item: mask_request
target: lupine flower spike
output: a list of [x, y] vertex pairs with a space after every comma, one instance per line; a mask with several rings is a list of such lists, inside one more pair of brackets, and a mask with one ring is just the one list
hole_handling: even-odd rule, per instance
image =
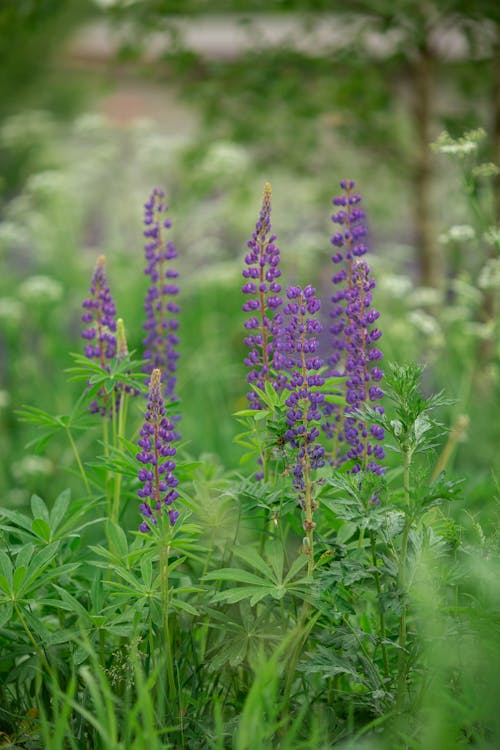
[[[90, 297], [84, 300], [83, 305], [84, 312], [81, 317], [86, 326], [82, 333], [82, 338], [88, 342], [84, 348], [85, 355], [90, 359], [97, 359], [104, 370], [109, 371], [108, 361], [115, 356], [117, 348], [116, 330], [117, 326], [115, 318], [116, 309], [106, 277], [105, 256], [101, 255], [98, 259], [92, 279], [90, 289]], [[90, 406], [90, 410], [94, 413], [106, 414], [106, 405], [94, 401]]]
[[144, 235], [146, 239], [145, 250], [146, 265], [145, 274], [150, 277], [150, 285], [145, 298], [144, 308], [146, 313], [146, 321], [143, 326], [147, 332], [143, 342], [144, 346], [145, 372], [152, 373], [155, 368], [159, 368], [162, 373], [165, 399], [175, 402], [176, 369], [179, 355], [176, 349], [179, 343], [177, 335], [179, 306], [174, 301], [179, 289], [175, 281], [179, 273], [171, 267], [170, 262], [178, 256], [172, 242], [166, 240], [164, 235], [171, 225], [170, 219], [164, 217], [168, 207], [164, 201], [165, 195], [163, 191], [155, 188], [145, 206], [145, 226]]
[[157, 523], [157, 519], [163, 513], [167, 513], [171, 526], [175, 524], [179, 514], [173, 504], [179, 496], [175, 489], [178, 483], [173, 473], [177, 463], [173, 460], [177, 449], [173, 446], [174, 434], [174, 426], [166, 416], [161, 384], [161, 373], [159, 368], [154, 368], [150, 379], [148, 399], [144, 423], [140, 433], [138, 444], [141, 450], [135, 456], [142, 465], [137, 476], [143, 485], [137, 492], [141, 499], [140, 510], [144, 518], [139, 527], [140, 532], [149, 532]]
[[[272, 376], [271, 370], [274, 348], [274, 340], [282, 320], [282, 316], [279, 309], [283, 301], [280, 293], [282, 288], [278, 281], [281, 274], [279, 267], [280, 251], [275, 244], [276, 236], [271, 233], [271, 209], [272, 193], [270, 184], [266, 182], [259, 218], [251, 239], [248, 243], [248, 252], [245, 257], [246, 268], [241, 272], [246, 281], [241, 289], [247, 297], [242, 309], [252, 315], [243, 323], [248, 332], [244, 342], [250, 350], [244, 362], [250, 369], [247, 378], [248, 383], [264, 388], [266, 382], [272, 383], [279, 388]], [[258, 395], [252, 391], [246, 395], [252, 409], [262, 409]]]
[[[382, 399], [383, 393], [379, 385], [384, 373], [377, 364], [382, 358], [382, 352], [374, 345], [381, 335], [380, 330], [373, 326], [380, 314], [371, 307], [372, 291], [376, 282], [371, 278], [369, 265], [361, 258], [368, 252], [364, 239], [367, 233], [364, 223], [365, 213], [360, 208], [361, 196], [353, 192], [354, 182], [345, 180], [340, 183], [346, 194], [333, 199], [334, 205], [342, 208], [332, 216], [332, 221], [342, 228], [330, 240], [337, 250], [332, 259], [339, 269], [332, 277], [333, 283], [338, 287], [331, 299], [332, 305], [330, 316], [334, 321], [330, 329], [333, 353], [327, 360], [330, 367], [330, 375], [346, 375], [345, 396], [348, 405], [343, 408], [328, 404], [323, 411], [327, 417], [326, 431], [334, 440], [333, 461], [338, 464], [350, 461], [350, 473], [368, 470], [380, 475], [386, 470], [378, 463], [385, 455], [381, 445], [372, 441], [382, 441], [385, 433], [379, 425], [368, 426], [357, 414], [357, 410], [365, 403], [374, 403]], [[383, 414], [383, 407], [376, 403], [373, 408]]]
[[324, 448], [316, 442], [320, 434], [317, 425], [321, 419], [321, 413], [325, 395], [316, 389], [326, 381], [318, 372], [323, 366], [323, 361], [317, 354], [319, 343], [316, 337], [320, 334], [322, 327], [316, 316], [320, 308], [315, 289], [309, 285], [303, 289], [299, 286], [292, 286], [287, 289], [288, 302], [284, 308], [284, 322], [277, 343], [277, 352], [275, 357], [281, 370], [287, 373], [287, 387], [291, 392], [285, 402], [287, 408], [286, 419], [288, 428], [284, 436], [293, 448], [297, 449], [296, 463], [293, 469], [293, 483], [298, 495], [300, 505], [304, 513], [304, 528], [306, 535], [304, 542], [304, 551], [309, 554], [312, 566], [312, 535], [314, 527], [313, 514], [317, 506], [313, 496], [312, 470], [324, 465]]

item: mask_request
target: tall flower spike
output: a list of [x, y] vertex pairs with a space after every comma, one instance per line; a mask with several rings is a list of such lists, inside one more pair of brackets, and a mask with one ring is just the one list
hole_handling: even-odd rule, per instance
[[140, 510], [144, 518], [139, 527], [140, 531], [147, 532], [156, 524], [158, 516], [164, 512], [168, 514], [170, 524], [174, 526], [179, 514], [172, 505], [179, 496], [175, 489], [179, 481], [172, 475], [177, 463], [173, 460], [177, 450], [172, 444], [174, 437], [174, 426], [166, 417], [161, 385], [161, 371], [156, 367], [152, 373], [149, 386], [148, 402], [145, 415], [145, 421], [141, 430], [138, 445], [141, 450], [135, 456], [142, 466], [137, 473], [142, 485], [137, 494], [142, 499]]
[[[350, 472], [355, 473], [361, 470], [368, 470], [381, 475], [385, 470], [377, 461], [383, 459], [385, 454], [381, 445], [372, 441], [383, 441], [384, 435], [383, 429], [376, 425], [368, 426], [355, 414], [363, 403], [379, 401], [384, 395], [378, 384], [384, 375], [376, 363], [382, 359], [382, 352], [373, 345], [381, 336], [381, 332], [373, 326], [380, 314], [371, 307], [373, 289], [376, 282], [370, 277], [370, 268], [362, 258], [368, 252], [364, 240], [367, 234], [364, 222], [365, 214], [359, 206], [361, 199], [360, 195], [354, 192], [355, 183], [351, 180], [343, 180], [340, 184], [346, 194], [333, 199], [333, 204], [340, 209], [331, 218], [342, 230], [335, 233], [331, 241], [336, 249], [332, 260], [339, 270], [332, 276], [332, 281], [337, 288], [331, 299], [330, 316], [333, 322], [330, 328], [332, 353], [327, 360], [330, 367], [329, 375], [346, 375], [345, 394], [347, 404], [344, 408], [329, 404], [325, 406], [324, 413], [327, 418], [325, 430], [334, 440], [333, 460], [337, 463], [351, 462]], [[382, 413], [383, 409], [378, 403], [374, 408]]]
[[[272, 193], [270, 184], [266, 182], [259, 218], [251, 239], [248, 243], [248, 251], [245, 257], [246, 268], [242, 272], [245, 282], [241, 289], [247, 297], [242, 309], [252, 315], [243, 323], [249, 334], [244, 339], [250, 351], [244, 361], [250, 369], [246, 381], [263, 389], [266, 382], [272, 382], [278, 390], [278, 384], [273, 379], [270, 368], [273, 358], [275, 337], [283, 319], [279, 309], [283, 301], [280, 295], [282, 287], [277, 281], [282, 274], [279, 268], [280, 252], [275, 244], [276, 236], [271, 233], [271, 211]], [[252, 409], [262, 409], [258, 395], [252, 391], [246, 395]]]
[[276, 356], [282, 368], [287, 373], [287, 388], [291, 391], [285, 402], [287, 409], [286, 418], [288, 429], [284, 436], [293, 448], [297, 448], [297, 459], [293, 471], [293, 482], [305, 517], [304, 526], [306, 533], [311, 534], [315, 524], [311, 519], [316, 506], [312, 496], [312, 483], [311, 470], [322, 466], [324, 462], [324, 448], [316, 442], [320, 434], [317, 424], [320, 420], [325, 395], [314, 388], [323, 385], [325, 379], [317, 372], [323, 367], [323, 361], [317, 354], [319, 343], [316, 337], [321, 333], [322, 327], [316, 316], [320, 308], [320, 303], [312, 286], [308, 285], [303, 289], [299, 286], [289, 286], [286, 293], [288, 301], [283, 310], [285, 320], [277, 344], [278, 350]]
[[[116, 330], [117, 326], [115, 318], [116, 309], [106, 277], [105, 256], [101, 254], [97, 261], [90, 287], [90, 297], [84, 300], [82, 306], [84, 310], [81, 319], [85, 325], [81, 335], [83, 339], [87, 342], [84, 348], [85, 355], [90, 359], [97, 359], [104, 370], [110, 370], [107, 361], [115, 356], [117, 348]], [[95, 401], [90, 406], [91, 412], [105, 415], [107, 407]]]
[[146, 320], [143, 326], [147, 333], [143, 341], [144, 346], [145, 372], [152, 373], [155, 368], [159, 368], [163, 374], [164, 394], [168, 400], [175, 400], [176, 371], [179, 354], [176, 350], [179, 342], [177, 332], [179, 324], [176, 316], [179, 312], [179, 305], [173, 300], [180, 290], [175, 282], [179, 273], [170, 266], [170, 262], [178, 256], [173, 243], [164, 238], [165, 231], [171, 227], [171, 220], [164, 217], [168, 207], [164, 201], [165, 195], [163, 191], [155, 188], [145, 205], [144, 234], [146, 239], [145, 250], [146, 267], [145, 274], [150, 277], [150, 286], [147, 292], [144, 305]]

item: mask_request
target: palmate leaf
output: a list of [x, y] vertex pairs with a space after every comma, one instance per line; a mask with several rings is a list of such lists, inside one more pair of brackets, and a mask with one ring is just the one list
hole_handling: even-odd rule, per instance
[[268, 546], [267, 552], [270, 564], [251, 546], [238, 547], [234, 551], [234, 555], [243, 561], [255, 571], [253, 572], [238, 568], [225, 568], [209, 572], [203, 580], [211, 580], [231, 582], [244, 585], [218, 592], [213, 598], [213, 602], [224, 601], [231, 603], [236, 603], [249, 598], [251, 607], [267, 596], [280, 601], [289, 591], [300, 595], [301, 588], [311, 582], [307, 576], [296, 580], [296, 575], [302, 570], [306, 563], [305, 556], [300, 556], [291, 566], [285, 578], [283, 578], [284, 558], [283, 552], [278, 543], [274, 543]]
[[57, 433], [62, 432], [87, 430], [96, 424], [95, 419], [87, 410], [87, 403], [90, 394], [83, 392], [68, 415], [53, 415], [40, 409], [29, 405], [24, 406], [20, 409], [15, 410], [15, 413], [21, 422], [38, 426], [44, 429], [43, 433], [29, 442], [26, 447], [33, 447], [38, 452], [44, 448], [45, 446]]

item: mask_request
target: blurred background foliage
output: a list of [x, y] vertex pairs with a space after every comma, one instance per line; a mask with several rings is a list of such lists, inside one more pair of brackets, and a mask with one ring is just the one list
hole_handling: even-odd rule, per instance
[[237, 429], [230, 415], [245, 404], [240, 280], [242, 257], [257, 217], [263, 182], [272, 181], [274, 198], [273, 218], [287, 281], [313, 282], [327, 299], [330, 282], [330, 202], [342, 177], [356, 178], [368, 214], [386, 359], [426, 361], [428, 390], [444, 389], [456, 403], [441, 415], [450, 428], [463, 413], [470, 417], [468, 432], [456, 449], [454, 472], [468, 475], [467, 507], [493, 514], [494, 475], [500, 438], [496, 266], [500, 206], [497, 177], [471, 177], [428, 147], [445, 127], [453, 136], [481, 125], [488, 133], [479, 145], [479, 161], [500, 162], [500, 13], [497, 2], [359, 2], [204, 0], [76, 0], [5, 0], [0, 6], [0, 169], [0, 248], [2, 267], [0, 282], [0, 449], [4, 455], [0, 480], [8, 504], [23, 505], [32, 491], [50, 495], [74, 480], [59, 473], [67, 458], [64, 441], [50, 443], [42, 456], [22, 448], [34, 434], [18, 422], [14, 410], [26, 402], [66, 414], [78, 390], [65, 384], [70, 351], [80, 351], [80, 303], [86, 294], [97, 255], [106, 254], [111, 286], [127, 328], [130, 348], [140, 349], [143, 299], [147, 282], [142, 273], [142, 205], [154, 183], [166, 188], [182, 280], [182, 329], [179, 389], [183, 404], [183, 435], [192, 454], [215, 453], [227, 467], [237, 467], [241, 450], [231, 441]]

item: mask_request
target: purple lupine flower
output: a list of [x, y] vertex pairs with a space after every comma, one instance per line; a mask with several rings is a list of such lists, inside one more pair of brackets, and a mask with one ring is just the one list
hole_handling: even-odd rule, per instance
[[379, 384], [384, 374], [378, 365], [383, 356], [375, 344], [381, 336], [381, 331], [373, 325], [380, 315], [371, 307], [372, 291], [376, 283], [370, 276], [369, 266], [363, 259], [354, 263], [352, 271], [352, 286], [346, 301], [346, 312], [347, 324], [345, 328], [346, 356], [345, 368], [346, 380], [346, 406], [343, 431], [345, 441], [349, 446], [344, 458], [354, 461], [350, 470], [352, 474], [364, 469], [379, 475], [385, 473], [385, 469], [377, 462], [385, 458], [385, 452], [379, 441], [384, 440], [384, 429], [378, 425], [368, 426], [358, 415], [350, 416], [351, 412], [358, 409], [364, 404], [370, 402], [376, 411], [383, 414], [383, 407], [377, 402], [384, 396]]
[[164, 512], [168, 514], [170, 525], [174, 526], [179, 514], [172, 505], [179, 496], [175, 488], [179, 483], [173, 474], [176, 464], [173, 458], [177, 452], [172, 443], [174, 439], [174, 426], [166, 416], [164, 400], [161, 385], [161, 373], [159, 368], [155, 368], [151, 374], [145, 419], [138, 442], [140, 452], [136, 454], [136, 458], [142, 465], [138, 472], [138, 477], [143, 485], [137, 492], [141, 499], [140, 510], [144, 518], [139, 527], [140, 532], [148, 532], [157, 522], [157, 517]]
[[[330, 375], [346, 375], [345, 393], [347, 406], [342, 408], [328, 403], [324, 409], [326, 420], [324, 427], [327, 434], [335, 439], [335, 451], [334, 460], [338, 465], [350, 459], [352, 465], [349, 471], [355, 473], [363, 469], [379, 474], [385, 471], [378, 462], [385, 456], [382, 445], [372, 442], [384, 440], [384, 430], [376, 425], [367, 426], [355, 413], [365, 403], [378, 401], [384, 396], [379, 384], [384, 374], [377, 364], [382, 357], [382, 352], [373, 345], [381, 336], [380, 330], [372, 327], [380, 315], [371, 306], [373, 289], [376, 283], [370, 276], [369, 266], [362, 258], [367, 252], [365, 241], [367, 231], [364, 223], [365, 213], [359, 206], [362, 197], [353, 191], [355, 184], [353, 180], [343, 180], [340, 184], [346, 194], [333, 199], [333, 204], [340, 209], [331, 218], [342, 230], [335, 233], [331, 241], [336, 249], [332, 259], [338, 269], [331, 279], [337, 288], [331, 299], [330, 317], [333, 321], [330, 328], [332, 353], [327, 359]], [[384, 409], [378, 404], [373, 408], [382, 413]]]
[[[247, 297], [242, 309], [252, 315], [243, 323], [249, 334], [244, 339], [250, 351], [244, 361], [250, 369], [246, 381], [263, 389], [266, 382], [272, 382], [278, 390], [279, 386], [270, 372], [274, 351], [274, 340], [282, 320], [282, 316], [279, 309], [283, 301], [280, 293], [282, 288], [278, 281], [281, 274], [279, 267], [280, 252], [275, 243], [276, 235], [271, 234], [271, 205], [272, 193], [270, 183], [265, 183], [263, 199], [259, 217], [251, 239], [248, 243], [248, 252], [245, 257], [246, 268], [242, 272], [245, 282], [241, 289]], [[258, 410], [262, 408], [258, 395], [252, 391], [246, 395], [251, 407]]]
[[325, 383], [324, 377], [318, 373], [323, 366], [323, 361], [317, 354], [319, 343], [316, 337], [321, 333], [322, 327], [316, 316], [320, 308], [320, 303], [312, 286], [308, 285], [302, 289], [300, 286], [289, 286], [286, 293], [288, 301], [283, 309], [284, 321], [276, 345], [276, 353], [274, 359], [286, 378], [286, 388], [291, 392], [285, 401], [287, 407], [286, 418], [288, 428], [284, 436], [293, 448], [297, 449], [297, 460], [293, 470], [293, 484], [298, 493], [300, 505], [306, 513], [306, 523], [310, 523], [313, 509], [311, 494], [311, 483], [310, 470], [324, 465], [324, 448], [316, 442], [320, 434], [317, 424], [321, 419], [325, 395], [315, 389]]
[[146, 239], [145, 250], [146, 267], [144, 273], [150, 277], [150, 285], [145, 298], [144, 308], [146, 313], [146, 321], [143, 326], [147, 333], [143, 341], [144, 347], [144, 358], [147, 362], [143, 370], [150, 374], [158, 367], [163, 374], [164, 394], [169, 401], [176, 401], [175, 394], [177, 362], [179, 355], [176, 349], [179, 342], [177, 332], [179, 324], [176, 316], [179, 312], [179, 306], [174, 300], [179, 290], [176, 281], [179, 273], [170, 266], [170, 262], [178, 256], [172, 242], [166, 240], [164, 236], [166, 230], [170, 228], [172, 221], [164, 216], [168, 208], [164, 200], [165, 195], [162, 190], [155, 188], [144, 206], [145, 210], [144, 222], [145, 226], [144, 235]]
[[[83, 339], [87, 342], [84, 348], [85, 355], [90, 359], [97, 359], [104, 370], [109, 371], [109, 366], [107, 362], [115, 356], [117, 348], [116, 328], [116, 309], [106, 277], [105, 256], [101, 254], [97, 261], [90, 287], [90, 297], [84, 300], [82, 306], [84, 310], [81, 319], [85, 325], [81, 335]], [[106, 406], [94, 401], [90, 406], [91, 413], [106, 414]]]

